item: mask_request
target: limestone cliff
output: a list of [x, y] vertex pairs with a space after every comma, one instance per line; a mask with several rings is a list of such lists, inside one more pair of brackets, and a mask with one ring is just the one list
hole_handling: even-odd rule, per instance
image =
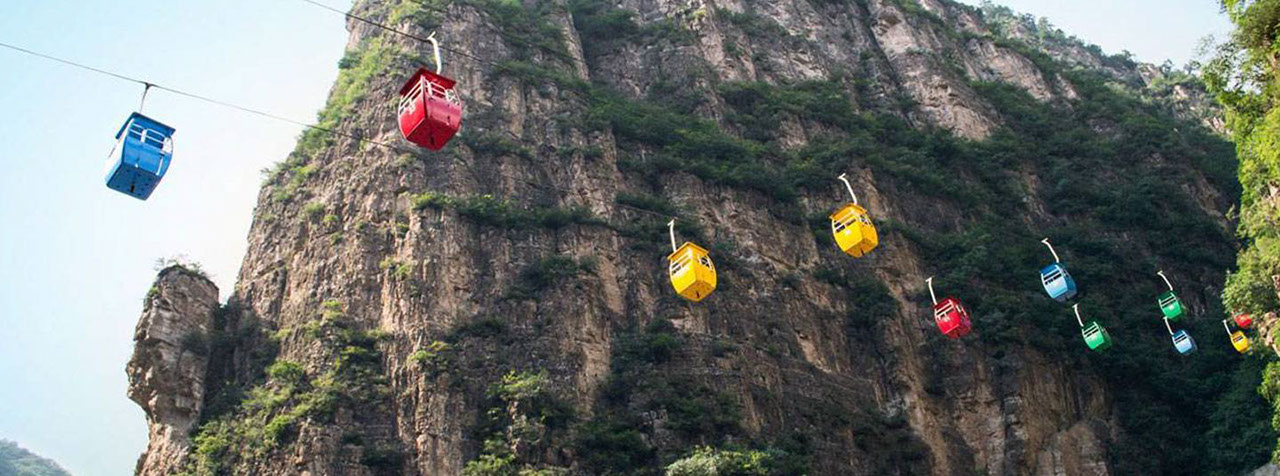
[[188, 455], [191, 442], [189, 435], [199, 421], [206, 387], [205, 378], [208, 361], [204, 337], [211, 329], [215, 312], [219, 307], [217, 287], [205, 277], [180, 266], [172, 266], [162, 270], [148, 295], [134, 337], [134, 352], [126, 368], [129, 379], [129, 397], [144, 409], [148, 420], [149, 446], [137, 466], [137, 472], [143, 474], [169, 474], [181, 469]]
[[[1175, 395], [1161, 389], [1235, 369], [1214, 339], [1217, 287], [1233, 252], [1224, 211], [1235, 201], [1230, 146], [1144, 95], [1139, 66], [1060, 41], [1050, 50], [991, 27], [982, 11], [942, 0], [814, 0], [428, 1], [366, 0], [352, 12], [420, 36], [434, 30], [447, 47], [444, 73], [457, 79], [465, 107], [464, 129], [443, 152], [416, 151], [397, 136], [394, 106], [400, 81], [430, 55], [429, 46], [352, 19], [348, 52], [321, 123], [367, 142], [310, 130], [264, 185], [232, 303], [209, 333], [208, 365], [201, 389], [200, 356], [179, 353], [155, 307], [139, 323], [140, 344], [130, 374], [172, 372], [166, 388], [136, 377], [131, 392], [152, 419], [151, 445], [138, 467], [141, 474], [163, 474], [177, 467], [208, 474], [510, 474], [520, 469], [558, 474], [652, 474], [704, 444], [721, 450], [714, 458], [758, 450], [776, 474], [1085, 474], [1194, 472], [1203, 461], [1158, 449], [1192, 443], [1209, 431], [1191, 400], [1219, 395], [1212, 384]], [[1087, 355], [1069, 309], [1044, 297], [1034, 272], [1049, 260], [1038, 240], [1052, 235], [1085, 288], [1084, 312], [1108, 325], [1122, 343], [1106, 355]], [[673, 295], [665, 275], [666, 217], [679, 217], [680, 235], [711, 249], [722, 280], [714, 295], [692, 306]], [[1159, 267], [1175, 275], [1196, 322], [1205, 314], [1203, 364], [1181, 369], [1154, 308]], [[834, 176], [847, 172], [882, 231], [882, 245], [859, 261], [840, 254], [830, 239], [826, 215], [847, 198]], [[923, 281], [931, 275], [975, 312], [975, 334], [956, 342], [937, 335]], [[206, 329], [207, 301], [199, 301], [182, 326]], [[185, 433], [197, 418], [202, 422], [191, 453]]]

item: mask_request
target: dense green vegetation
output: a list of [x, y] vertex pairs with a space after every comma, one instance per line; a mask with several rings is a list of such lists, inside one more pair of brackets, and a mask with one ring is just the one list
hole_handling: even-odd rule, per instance
[[508, 475], [533, 476], [552, 476], [569, 474], [566, 468], [540, 464], [536, 456], [548, 448], [554, 434], [563, 431], [573, 415], [572, 409], [551, 391], [545, 373], [513, 372], [502, 377], [501, 381], [491, 385], [487, 393], [490, 405], [479, 431], [485, 435], [482, 453], [475, 459], [467, 463], [463, 470], [463, 476], [504, 476]]
[[[683, 372], [671, 372], [680, 366], [674, 359], [687, 342], [668, 320], [658, 319], [641, 328], [631, 328], [616, 336], [609, 377], [593, 418], [575, 423], [572, 446], [579, 456], [579, 462], [590, 474], [648, 475], [659, 474], [664, 465], [673, 464], [682, 457], [688, 460], [675, 466], [679, 474], [805, 474], [809, 447], [803, 436], [772, 441], [756, 441], [748, 436], [740, 425], [741, 414], [737, 404], [730, 396]], [[645, 414], [666, 414], [665, 428], [682, 441], [691, 442], [690, 448], [673, 448], [654, 444], [644, 418]], [[763, 473], [688, 473], [704, 466], [708, 460], [727, 469], [741, 467], [770, 471]], [[696, 449], [691, 445], [712, 445], [723, 449], [698, 449], [692, 455], [685, 452]], [[732, 344], [725, 343], [719, 352], [730, 352]], [[750, 443], [750, 447], [742, 447], [744, 441]], [[743, 457], [755, 463], [743, 462]]]
[[1240, 253], [1238, 271], [1230, 276], [1223, 300], [1233, 309], [1261, 312], [1273, 310], [1279, 305], [1271, 279], [1280, 269], [1280, 227], [1276, 227], [1277, 206], [1272, 197], [1272, 189], [1280, 180], [1280, 121], [1280, 108], [1275, 107], [1280, 98], [1280, 68], [1277, 64], [1277, 33], [1280, 16], [1280, 2], [1227, 0], [1223, 3], [1237, 28], [1230, 41], [1219, 47], [1218, 55], [1204, 66], [1205, 82], [1225, 109], [1227, 125], [1236, 143], [1240, 159], [1239, 178], [1243, 188], [1239, 213], [1239, 233], [1246, 242], [1246, 248]]
[[60, 467], [56, 462], [39, 456], [21, 447], [15, 442], [0, 439], [0, 475], [10, 476], [70, 476], [68, 472]]
[[[378, 332], [358, 329], [345, 313], [341, 302], [330, 300], [323, 303], [315, 319], [300, 326], [269, 333], [254, 324], [214, 322], [221, 335], [215, 336], [211, 359], [228, 359], [220, 362], [223, 366], [235, 361], [231, 356], [248, 349], [273, 351], [280, 340], [295, 339], [318, 342], [325, 355], [321, 368], [309, 369], [298, 363], [259, 353], [247, 355], [246, 370], [221, 372], [229, 381], [212, 388], [216, 391], [209, 397], [200, 427], [193, 436], [194, 446], [186, 473], [196, 475], [230, 474], [237, 463], [276, 455], [293, 443], [304, 421], [332, 422], [340, 408], [357, 412], [361, 409], [383, 404], [390, 395], [382, 369], [382, 356], [376, 344], [387, 336]], [[351, 440], [360, 443], [360, 461], [378, 474], [396, 471], [402, 461], [397, 449], [374, 442], [365, 443], [362, 435], [353, 433]], [[220, 376], [211, 366], [211, 377]], [[221, 313], [240, 313], [232, 308]]]
[[558, 229], [571, 225], [604, 225], [603, 221], [591, 214], [590, 210], [582, 206], [559, 207], [541, 207], [521, 208], [518, 203], [488, 195], [460, 198], [429, 191], [411, 197], [410, 206], [414, 212], [430, 209], [439, 210], [453, 210], [463, 217], [481, 225], [518, 230], [536, 227]]
[[666, 466], [666, 476], [753, 476], [794, 475], [799, 468], [789, 467], [783, 462], [788, 456], [775, 450], [744, 450], [722, 449], [700, 446], [687, 456]]
[[[1229, 40], [1218, 46], [1215, 55], [1203, 68], [1204, 82], [1225, 110], [1226, 124], [1234, 140], [1240, 163], [1239, 180], [1243, 188], [1238, 215], [1238, 233], [1245, 244], [1237, 259], [1237, 270], [1229, 275], [1223, 294], [1223, 301], [1230, 310], [1256, 313], [1275, 311], [1280, 304], [1273, 279], [1280, 274], [1280, 228], [1275, 221], [1280, 214], [1275, 196], [1280, 177], [1280, 36], [1280, 0], [1221, 0], [1223, 8], [1236, 27]], [[1280, 431], [1280, 363], [1273, 362], [1267, 366], [1259, 391], [1272, 403], [1274, 416], [1271, 420], [1273, 428]], [[1276, 442], [1272, 459], [1280, 459], [1280, 442]], [[1276, 435], [1269, 435], [1272, 442]]]

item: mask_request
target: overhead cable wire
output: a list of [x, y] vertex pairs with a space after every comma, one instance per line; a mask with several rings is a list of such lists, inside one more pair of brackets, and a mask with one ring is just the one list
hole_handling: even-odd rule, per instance
[[[509, 41], [523, 45], [534, 47], [568, 62], [578, 64], [586, 68], [588, 67], [584, 60], [573, 56], [564, 51], [557, 50], [542, 44], [535, 43], [525, 39], [514, 37], [505, 33], [502, 29], [496, 28], [484, 22], [484, 25], [497, 35]], [[407, 0], [425, 9], [446, 15], [448, 14], [447, 10], [423, 3], [412, 0]]]
[[333, 129], [292, 119], [287, 117], [194, 93], [158, 84], [61, 58], [6, 43], [0, 42], [1, 47], [88, 71], [143, 85], [145, 87], [166, 91], [177, 95], [267, 118], [356, 140], [395, 149], [395, 146], [364, 138]]
[[[375, 27], [391, 33], [397, 34], [424, 43], [430, 43], [429, 39], [400, 30], [396, 28], [350, 12], [345, 12], [340, 9], [312, 0], [300, 0], [300, 1]], [[509, 41], [535, 47], [560, 59], [587, 67], [586, 62], [561, 51], [555, 50], [546, 46], [513, 37], [496, 28], [490, 28], [495, 34]], [[497, 67], [502, 67], [500, 63], [482, 58], [466, 52], [440, 45], [440, 49]], [[413, 2], [417, 5], [425, 9], [442, 14], [448, 14], [447, 10], [421, 3]]]
[[[152, 88], [169, 92], [184, 97], [299, 126], [308, 129], [312, 129], [385, 148], [389, 150], [414, 154], [420, 153], [417, 149], [410, 148], [354, 135], [334, 129], [313, 124], [306, 123], [276, 114], [191, 92], [158, 84], [126, 75], [76, 62], [0, 41], [0, 47], [87, 71], [142, 85], [148, 89]], [[512, 180], [537, 187], [559, 191], [571, 197], [629, 209], [668, 219], [669, 215], [613, 201], [600, 200], [584, 195], [576, 195], [572, 192], [552, 185], [533, 182], [513, 177]]]
[[[424, 43], [430, 43], [429, 39], [393, 28], [393, 27], [338, 9], [322, 3], [311, 0], [299, 0], [301, 1], [364, 23], [389, 32], [401, 35], [408, 38]], [[500, 66], [499, 64], [456, 49], [440, 46], [440, 49], [481, 62], [487, 63], [494, 66]]]

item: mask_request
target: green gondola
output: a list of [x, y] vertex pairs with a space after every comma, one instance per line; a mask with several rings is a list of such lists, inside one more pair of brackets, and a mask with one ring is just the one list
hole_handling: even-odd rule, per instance
[[1158, 300], [1158, 304], [1164, 316], [1176, 322], [1183, 312], [1183, 307], [1179, 299], [1173, 291], [1167, 291], [1159, 296]]
[[1086, 325], [1080, 316], [1078, 308], [1078, 304], [1072, 306], [1078, 321], [1082, 329], [1082, 335], [1089, 349], [1097, 352], [1101, 352], [1111, 347], [1113, 343], [1112, 338], [1103, 326], [1096, 321], [1091, 321]]
[[1084, 340], [1090, 349], [1096, 351], [1100, 352], [1111, 347], [1113, 342], [1108, 332], [1100, 324], [1095, 321], [1090, 321], [1085, 327], [1082, 332]]
[[1157, 298], [1158, 305], [1164, 317], [1172, 321], [1177, 321], [1182, 315], [1184, 311], [1183, 305], [1175, 293], [1171, 284], [1166, 276], [1161, 271], [1156, 274], [1162, 277], [1169, 289]]

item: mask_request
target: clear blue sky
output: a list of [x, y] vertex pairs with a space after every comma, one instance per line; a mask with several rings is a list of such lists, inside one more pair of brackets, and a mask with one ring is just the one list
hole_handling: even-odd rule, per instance
[[[259, 172], [290, 152], [300, 128], [160, 92], [150, 95], [146, 112], [176, 127], [174, 164], [152, 198], [144, 203], [105, 189], [100, 171], [120, 123], [136, 106], [142, 87], [0, 49], [0, 141], [3, 145], [0, 206], [0, 438], [9, 438], [81, 475], [129, 474], [147, 439], [143, 414], [126, 396], [124, 366], [130, 353], [132, 334], [157, 258], [183, 254], [203, 264], [226, 295], [233, 284], [245, 247], [245, 237], [261, 179]], [[180, 2], [121, 0], [4, 0], [0, 10], [0, 40], [181, 89], [309, 121], [319, 109], [334, 77], [346, 37], [342, 17], [293, 0], [187, 0]], [[1212, 0], [1005, 0], [1013, 9], [1047, 17], [1060, 27], [1114, 53], [1127, 48], [1143, 61], [1185, 63], [1201, 36], [1229, 31]], [[329, 5], [348, 6], [349, 0], [328, 0]]]
[[[1210, 35], [1223, 39], [1231, 30], [1230, 22], [1219, 12], [1218, 0], [994, 0], [993, 3], [1006, 6], [1018, 12], [1046, 18], [1057, 27], [1088, 42], [1099, 45], [1108, 53], [1117, 53], [1127, 49], [1140, 61], [1158, 64], [1168, 59], [1180, 67], [1193, 58], [1200, 39]], [[982, 0], [958, 0], [965, 4], [979, 5]]]

